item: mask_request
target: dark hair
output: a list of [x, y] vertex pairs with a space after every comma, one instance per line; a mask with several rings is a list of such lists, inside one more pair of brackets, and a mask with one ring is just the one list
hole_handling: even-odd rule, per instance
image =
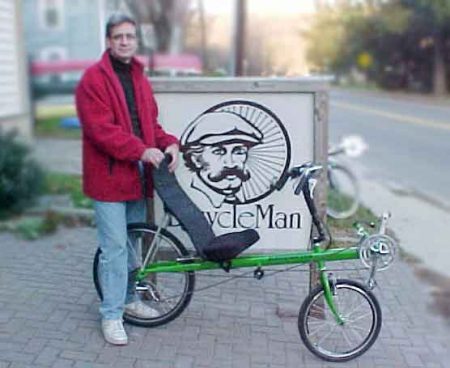
[[137, 25], [136, 20], [129, 15], [122, 13], [113, 13], [109, 18], [106, 25], [106, 37], [110, 39], [112, 28], [123, 23], [130, 23], [134, 25], [136, 27]]
[[179, 149], [181, 149], [183, 160], [184, 158], [185, 165], [189, 170], [193, 172], [197, 172], [199, 170], [197, 166], [194, 162], [192, 158], [192, 156], [197, 154], [202, 154], [204, 150], [204, 146], [199, 144], [192, 144], [188, 145], [184, 145]]

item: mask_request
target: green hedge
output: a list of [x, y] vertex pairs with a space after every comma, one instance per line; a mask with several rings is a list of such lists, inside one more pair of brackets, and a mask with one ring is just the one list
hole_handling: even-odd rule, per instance
[[9, 215], [19, 213], [24, 209], [32, 204], [35, 199], [41, 192], [44, 178], [43, 169], [31, 158], [30, 151], [27, 145], [19, 141], [15, 132], [5, 133], [0, 130], [0, 218], [4, 218]]

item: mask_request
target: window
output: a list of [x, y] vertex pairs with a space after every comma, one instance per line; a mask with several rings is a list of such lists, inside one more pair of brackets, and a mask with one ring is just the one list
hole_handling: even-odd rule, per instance
[[63, 26], [64, 14], [64, 0], [39, 0], [38, 7], [40, 23], [41, 28], [47, 30], [62, 30]]
[[[49, 62], [56, 61], [61, 61], [67, 59], [67, 51], [65, 48], [56, 46], [50, 46], [43, 48], [40, 52], [40, 60]], [[56, 71], [40, 77], [40, 82], [46, 82], [59, 83], [67, 78], [67, 73], [63, 73]]]

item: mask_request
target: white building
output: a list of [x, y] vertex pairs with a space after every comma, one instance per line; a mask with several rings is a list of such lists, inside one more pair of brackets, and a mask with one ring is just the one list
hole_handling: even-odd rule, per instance
[[27, 63], [22, 26], [21, 5], [21, 0], [0, 0], [0, 37], [1, 41], [0, 54], [0, 129], [5, 130], [17, 129], [25, 138], [31, 139], [32, 131], [31, 108], [29, 89]]

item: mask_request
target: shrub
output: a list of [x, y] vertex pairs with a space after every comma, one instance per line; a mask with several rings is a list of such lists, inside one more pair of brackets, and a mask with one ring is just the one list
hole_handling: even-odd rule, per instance
[[43, 171], [40, 167], [30, 156], [30, 149], [23, 143], [18, 140], [16, 133], [13, 132], [7, 133], [0, 131], [0, 218], [4, 218], [8, 215], [19, 213], [25, 208], [31, 204], [41, 191], [44, 176]]

